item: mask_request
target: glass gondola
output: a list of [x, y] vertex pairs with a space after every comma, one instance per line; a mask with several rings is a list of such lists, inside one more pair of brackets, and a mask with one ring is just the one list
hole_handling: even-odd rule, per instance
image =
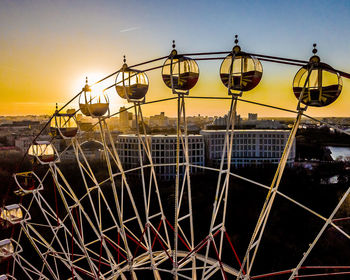
[[[309, 63], [301, 68], [296, 74], [293, 81], [293, 92], [297, 99], [299, 99], [305, 84], [305, 89], [300, 101], [305, 105], [317, 107], [321, 107], [329, 105], [335, 101], [339, 96], [342, 90], [342, 81], [341, 77], [337, 71], [327, 64], [320, 62], [320, 58], [318, 56], [314, 55], [310, 58]], [[316, 54], [317, 50], [314, 48], [313, 53]], [[309, 78], [306, 84], [305, 83], [307, 77]], [[316, 47], [316, 44], [313, 45]]]
[[13, 255], [15, 251], [13, 243], [11, 239], [2, 239], [4, 240], [0, 240], [0, 260], [6, 259], [12, 256], [14, 256]]
[[[220, 77], [222, 82], [230, 91], [232, 93], [235, 91], [243, 92], [252, 90], [254, 88], [258, 85], [262, 77], [263, 71], [261, 62], [255, 57], [249, 54], [242, 52], [240, 47], [236, 45], [231, 52], [223, 61], [220, 68]], [[235, 43], [238, 44], [237, 36], [236, 38]], [[230, 79], [230, 74], [231, 76], [231, 82]]]
[[126, 63], [125, 56], [124, 59], [124, 64], [122, 68], [118, 74], [116, 78], [116, 90], [118, 94], [121, 98], [126, 99], [130, 101], [138, 101], [144, 98], [148, 90], [149, 82], [146, 73], [141, 71], [129, 68]]
[[43, 185], [41, 181], [37, 175], [32, 171], [27, 171], [29, 172], [25, 172], [13, 174], [13, 176], [18, 187], [18, 188], [14, 193], [19, 196], [23, 196], [27, 194], [42, 190], [43, 189]]
[[64, 114], [58, 113], [57, 109], [51, 121], [50, 128], [50, 133], [53, 137], [67, 139], [75, 137], [78, 131], [78, 126], [75, 117], [75, 112], [73, 113], [68, 113]]
[[[172, 88], [177, 91], [187, 92], [195, 86], [199, 78], [199, 69], [196, 61], [188, 57], [182, 55], [178, 55], [176, 50], [174, 48], [170, 55], [166, 60], [163, 65], [162, 70], [162, 76], [163, 80], [167, 87]], [[173, 48], [176, 47], [174, 43]]]
[[58, 154], [56, 150], [52, 144], [48, 141], [35, 141], [30, 147], [28, 151], [28, 155], [32, 157], [37, 159], [41, 164], [47, 164], [58, 160]]
[[86, 116], [97, 117], [101, 117], [103, 116], [108, 112], [109, 115], [109, 100], [107, 95], [103, 92], [99, 93], [93, 92], [88, 84], [87, 78], [86, 80], [86, 84], [82, 90], [82, 93], [80, 94], [79, 101], [79, 107], [82, 113]]
[[[2, 224], [4, 224], [8, 223], [13, 225], [19, 223], [24, 220], [24, 217], [22, 207], [18, 204], [13, 204], [11, 205], [7, 205], [0, 209], [0, 220]], [[26, 220], [28, 220], [28, 217], [26, 217]]]

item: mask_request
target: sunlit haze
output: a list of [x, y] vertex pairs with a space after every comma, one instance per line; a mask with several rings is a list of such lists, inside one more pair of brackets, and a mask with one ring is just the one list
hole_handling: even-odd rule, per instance
[[[0, 106], [1, 115], [51, 114], [56, 104], [63, 105], [81, 90], [85, 83], [85, 76], [92, 83], [116, 71], [122, 66], [124, 53], [130, 65], [170, 54], [172, 39], [176, 40], [176, 48], [181, 53], [216, 51], [230, 51], [234, 43], [234, 34], [238, 34], [241, 48], [248, 52], [306, 60], [312, 55], [312, 44], [316, 42], [321, 60], [342, 71], [350, 72], [350, 1], [217, 1], [88, 1], [29, 1], [1, 0], [0, 5], [0, 88], [2, 99]], [[243, 98], [295, 110], [297, 101], [292, 92], [292, 82], [298, 67], [262, 62], [264, 71], [261, 83], [253, 90], [245, 94]], [[200, 74], [198, 83], [189, 94], [195, 96], [227, 96], [227, 91], [220, 81], [219, 73], [220, 61], [199, 61]], [[350, 105], [350, 82], [343, 77], [343, 90], [339, 98], [327, 108], [310, 108], [309, 113], [314, 116], [348, 116]], [[228, 111], [229, 101], [207, 101], [189, 100], [187, 108], [188, 114], [221, 115]], [[164, 84], [161, 78], [161, 69], [147, 73], [151, 85], [146, 97], [147, 101], [170, 97], [172, 93]], [[262, 116], [285, 116], [285, 113], [240, 102], [237, 109], [243, 117], [249, 112], [255, 112]], [[162, 111], [171, 116], [176, 114], [176, 108], [172, 101], [144, 106], [145, 115], [157, 114]], [[111, 111], [115, 112], [127, 103], [118, 96], [115, 89], [107, 90], [111, 105]], [[114, 83], [114, 76], [92, 89], [100, 91]], [[162, 65], [162, 61], [139, 69]], [[77, 100], [68, 108], [79, 108]]]

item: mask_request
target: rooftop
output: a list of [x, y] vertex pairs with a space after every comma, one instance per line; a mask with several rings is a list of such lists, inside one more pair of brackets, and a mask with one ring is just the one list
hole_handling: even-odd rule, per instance
[[[291, 130], [289, 129], [234, 129], [234, 132], [248, 132], [252, 133], [263, 132], [287, 132]], [[219, 129], [217, 130], [202, 130], [199, 132], [203, 132], [207, 133], [210, 132], [225, 133], [226, 131], [226, 129]]]

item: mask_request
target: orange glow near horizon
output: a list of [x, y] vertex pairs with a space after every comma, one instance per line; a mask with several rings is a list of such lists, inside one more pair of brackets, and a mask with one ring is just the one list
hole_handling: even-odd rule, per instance
[[[51, 64], [47, 66], [45, 59], [41, 61], [31, 62], [28, 56], [16, 64], [12, 58], [8, 56], [0, 66], [1, 74], [0, 92], [4, 93], [0, 105], [0, 115], [32, 115], [53, 114], [57, 102], [60, 108], [83, 88], [85, 81], [87, 75], [90, 85], [120, 68], [122, 64], [120, 57], [118, 64], [110, 65], [108, 53], [96, 57], [87, 63], [83, 54], [76, 55], [67, 51], [67, 53], [52, 57]], [[299, 67], [279, 65], [263, 62], [264, 73], [260, 84], [250, 92], [245, 93], [241, 98], [294, 110], [296, 107], [297, 101], [292, 91], [292, 81]], [[227, 97], [227, 89], [223, 86], [218, 73], [221, 61], [199, 61], [200, 74], [198, 83], [190, 92], [190, 96], [210, 96]], [[343, 78], [343, 89], [341, 95], [333, 104], [323, 108], [308, 108], [308, 114], [315, 116], [336, 116], [340, 117], [349, 115], [350, 99], [350, 83], [348, 79]], [[226, 114], [229, 108], [229, 100], [187, 100], [187, 115], [200, 115], [218, 116]], [[149, 80], [149, 89], [146, 97], [146, 101], [168, 98], [172, 96], [171, 90], [165, 86], [160, 75], [162, 70], [158, 69], [147, 73]], [[238, 113], [245, 117], [249, 112], [256, 113], [261, 117], [280, 117], [288, 115], [284, 112], [241, 102], [238, 106]], [[168, 116], [176, 116], [176, 104], [171, 102], [165, 102], [144, 106], [144, 112], [146, 116], [157, 114], [164, 111]], [[117, 112], [121, 106], [127, 105], [127, 101], [120, 98], [113, 87], [107, 91], [110, 102], [111, 113]], [[93, 90], [101, 91], [115, 82], [115, 75], [105, 81], [92, 87]], [[66, 108], [79, 108], [78, 99]], [[159, 61], [143, 68], [161, 65], [165, 61]], [[133, 60], [130, 64], [154, 58], [148, 55], [147, 59]]]
[[[42, 94], [45, 98], [36, 93], [28, 95], [28, 91], [35, 91], [38, 87], [33, 84], [17, 83], [15, 88], [11, 88], [12, 95], [5, 96], [4, 101], [0, 104], [1, 115], [34, 115], [51, 114], [54, 112], [56, 100], [60, 108], [66, 102], [79, 92], [84, 85], [85, 79], [88, 75], [89, 85], [105, 76], [100, 72], [90, 72], [85, 75], [75, 76], [75, 78], [70, 80], [70, 86], [63, 85], [67, 90], [63, 95], [58, 88], [49, 86], [50, 90], [48, 95]], [[291, 81], [287, 81], [286, 77], [281, 77], [277, 78], [263, 76], [261, 83], [254, 89], [250, 92], [244, 93], [242, 97], [244, 99], [293, 110], [295, 109], [297, 102], [292, 91]], [[229, 108], [229, 100], [215, 100], [189, 99], [186, 101], [187, 107], [187, 115], [200, 115], [218, 116], [226, 114]], [[218, 75], [209, 75], [213, 73], [201, 73], [198, 83], [190, 92], [190, 96], [207, 96], [228, 97], [226, 88], [222, 84]], [[321, 108], [313, 108], [309, 107], [308, 114], [315, 116], [347, 116], [350, 105], [349, 95], [350, 89], [350, 82], [343, 78], [343, 90], [339, 98], [332, 104], [327, 107]], [[146, 101], [150, 101], [160, 99], [172, 97], [171, 90], [166, 87], [161, 79], [159, 71], [152, 73], [148, 73], [150, 84], [149, 90], [146, 96]], [[239, 102], [237, 110], [244, 118], [249, 112], [256, 113], [261, 117], [274, 117], [293, 116], [285, 112], [243, 102]], [[176, 116], [176, 103], [171, 101], [167, 101], [144, 106], [144, 114], [147, 116], [157, 114], [164, 112], [169, 116]], [[107, 91], [110, 103], [111, 113], [117, 112], [121, 106], [129, 106], [126, 100], [120, 98], [113, 87]], [[103, 89], [113, 84], [115, 76], [99, 84], [92, 86], [92, 90], [98, 92], [102, 93]], [[66, 108], [79, 108], [78, 98]], [[8, 85], [1, 83], [0, 88], [2, 92], [9, 89]], [[7, 81], [14, 82], [14, 77], [8, 74]], [[68, 91], [72, 93], [68, 95]]]

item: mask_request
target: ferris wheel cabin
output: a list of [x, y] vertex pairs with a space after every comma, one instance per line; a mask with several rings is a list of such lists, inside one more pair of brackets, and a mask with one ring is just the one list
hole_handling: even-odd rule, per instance
[[88, 82], [86, 78], [86, 83], [83, 89], [79, 99], [79, 107], [82, 113], [86, 116], [96, 117], [100, 117], [104, 116], [108, 111], [109, 113], [109, 101], [108, 97], [105, 92], [98, 93], [91, 90], [90, 85], [89, 87]]
[[130, 101], [138, 101], [144, 98], [148, 90], [149, 84], [148, 78], [145, 72], [129, 68], [126, 63], [125, 56], [124, 57], [124, 64], [117, 76], [115, 84], [116, 90], [118, 94], [121, 98], [126, 99]]
[[32, 171], [27, 171], [29, 172], [25, 172], [13, 174], [13, 176], [18, 187], [18, 189], [14, 191], [15, 194], [19, 196], [23, 196], [27, 194], [42, 190], [43, 189], [43, 185], [41, 181], [37, 175]]
[[223, 84], [228, 88], [231, 93], [234, 91], [244, 92], [249, 91], [256, 87], [259, 83], [262, 77], [263, 71], [262, 65], [260, 61], [255, 57], [249, 54], [242, 52], [240, 46], [236, 45], [238, 44], [237, 34], [234, 39], [236, 44], [233, 48], [232, 51], [223, 61], [220, 68], [220, 77]]
[[2, 221], [4, 223], [8, 223], [13, 224], [11, 225], [17, 224], [24, 220], [24, 217], [22, 209], [20, 205], [18, 204], [11, 204], [13, 205], [8, 205], [3, 207], [0, 211], [0, 221]]
[[184, 92], [187, 92], [195, 86], [199, 78], [199, 68], [195, 60], [185, 56], [178, 54], [175, 48], [175, 43], [173, 40], [173, 49], [170, 55], [166, 60], [163, 65], [162, 70], [162, 78], [166, 86], [176, 91], [176, 90]]
[[78, 131], [78, 127], [77, 123], [75, 119], [75, 113], [71, 114], [61, 114], [57, 112], [57, 109], [56, 112], [52, 120], [51, 119], [50, 129], [50, 133], [53, 137], [67, 139], [75, 137]]
[[0, 241], [0, 260], [6, 259], [12, 256], [13, 256], [15, 250], [14, 247], [13, 243], [11, 239], [5, 239]]
[[[312, 66], [308, 64], [300, 69], [297, 73], [294, 79], [293, 84], [293, 92], [297, 99], [299, 99], [305, 84], [305, 89], [303, 94], [301, 98], [301, 104], [317, 107], [321, 107], [329, 105], [335, 101], [339, 96], [342, 90], [342, 80], [338, 72], [337, 72], [330, 66], [324, 63], [317, 62], [318, 58], [319, 57], [312, 58], [316, 63]], [[306, 78], [308, 80], [306, 83]]]
[[37, 141], [31, 145], [28, 151], [28, 155], [32, 157], [32, 158], [36, 158], [41, 164], [47, 164], [55, 161], [59, 158], [58, 157], [56, 150], [52, 144], [48, 141]]

